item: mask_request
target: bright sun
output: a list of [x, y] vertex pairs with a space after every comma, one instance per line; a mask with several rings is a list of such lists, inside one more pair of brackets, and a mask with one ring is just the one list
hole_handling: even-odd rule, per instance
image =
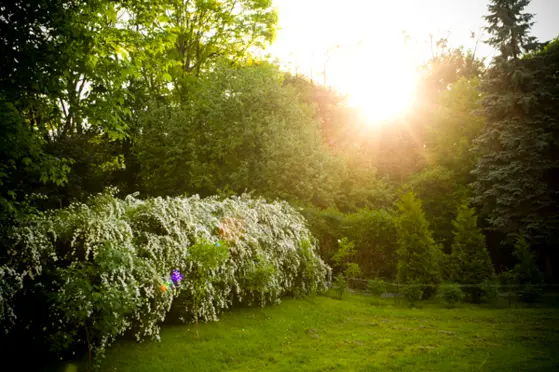
[[415, 85], [415, 80], [413, 76], [408, 76], [404, 73], [395, 69], [387, 69], [379, 73], [362, 76], [353, 83], [348, 89], [348, 100], [350, 105], [358, 109], [366, 120], [368, 124], [373, 125], [379, 124], [389, 119], [396, 118], [406, 113], [413, 103], [414, 99]]
[[[348, 96], [349, 104], [359, 110], [369, 125], [376, 125], [403, 114], [412, 106], [415, 96], [417, 77], [415, 70], [418, 61], [423, 60], [414, 43], [406, 43], [401, 30], [413, 28], [417, 23], [413, 13], [401, 15], [399, 2], [373, 2], [366, 0], [347, 0], [342, 3], [336, 0], [273, 0], [279, 12], [279, 29], [276, 42], [272, 45], [271, 52], [282, 61], [284, 67], [292, 72], [305, 75], [317, 83], [325, 84]], [[371, 23], [370, 14], [373, 9], [380, 14], [398, 14], [398, 17], [380, 17]], [[413, 12], [421, 11], [422, 7], [418, 4]], [[422, 52], [424, 46], [419, 46]]]
[[413, 66], [406, 64], [406, 57], [404, 53], [399, 53], [394, 49], [392, 55], [399, 54], [396, 59], [380, 58], [364, 48], [353, 54], [349, 55], [336, 68], [332, 84], [335, 88], [347, 94], [349, 105], [359, 110], [366, 121], [370, 125], [377, 125], [387, 120], [401, 116], [412, 106], [415, 96], [417, 78]]

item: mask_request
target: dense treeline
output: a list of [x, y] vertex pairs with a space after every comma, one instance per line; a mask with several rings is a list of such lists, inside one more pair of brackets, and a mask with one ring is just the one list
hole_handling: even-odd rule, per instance
[[[232, 195], [248, 191], [271, 199], [280, 198], [303, 208], [328, 260], [337, 249], [337, 239], [346, 236], [357, 243], [358, 259], [366, 274], [396, 278], [394, 218], [399, 214], [396, 202], [405, 191], [413, 191], [420, 200], [434, 240], [448, 254], [453, 243], [453, 221], [465, 198], [473, 202], [497, 271], [513, 265], [512, 246], [517, 233], [525, 235], [550, 281], [557, 265], [558, 207], [554, 174], [558, 166], [557, 96], [558, 42], [539, 43], [529, 35], [531, 15], [521, 12], [527, 1], [508, 2], [492, 1], [487, 18], [490, 43], [500, 52], [492, 62], [477, 59], [474, 51], [448, 48], [444, 39], [436, 43], [434, 56], [423, 65], [416, 106], [405, 117], [374, 128], [366, 125], [339, 94], [299, 76], [291, 76], [253, 54], [273, 40], [277, 17], [269, 0], [221, 1], [46, 1], [9, 1], [1, 4], [1, 140], [0, 199], [4, 253], [9, 229], [37, 211], [65, 206], [114, 185], [125, 195], [139, 190], [141, 196]], [[504, 8], [516, 11], [514, 19], [501, 19]]]
[[[509, 268], [536, 263], [548, 281], [553, 281], [559, 264], [559, 202], [556, 172], [559, 167], [559, 40], [541, 43], [529, 35], [532, 15], [523, 13], [528, 0], [492, 1], [487, 15], [489, 43], [499, 51], [493, 61], [481, 61], [472, 50], [449, 48], [445, 39], [436, 42], [434, 55], [422, 67], [416, 103], [406, 116], [371, 127], [349, 106], [343, 96], [304, 77], [284, 73], [274, 64], [256, 56], [274, 39], [277, 17], [270, 0], [182, 0], [122, 1], [39, 0], [0, 2], [0, 183], [1, 265], [13, 243], [13, 231], [43, 211], [81, 202], [111, 186], [117, 187], [121, 196], [139, 192], [140, 198], [194, 195], [225, 197], [249, 192], [269, 199], [283, 199], [301, 210], [319, 244], [320, 255], [335, 267], [340, 238], [354, 246], [350, 264], [358, 264], [362, 277], [381, 277], [410, 283], [435, 284], [443, 280], [476, 285]], [[10, 268], [0, 265], [3, 280], [13, 276]]]

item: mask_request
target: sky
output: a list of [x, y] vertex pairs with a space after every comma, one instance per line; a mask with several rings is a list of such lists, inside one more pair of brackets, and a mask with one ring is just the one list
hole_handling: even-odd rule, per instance
[[[479, 35], [486, 24], [482, 17], [487, 13], [488, 0], [273, 0], [279, 15], [279, 28], [275, 41], [269, 50], [286, 69], [312, 77], [315, 81], [332, 86], [341, 92], [350, 94], [354, 104], [364, 106], [374, 98], [384, 97], [386, 102], [405, 101], [399, 97], [411, 94], [416, 67], [430, 57], [429, 34], [433, 34], [435, 39], [447, 35], [450, 46], [464, 46], [472, 49], [476, 43], [470, 37], [472, 31]], [[559, 0], [533, 0], [524, 11], [535, 14], [532, 34], [543, 41], [559, 36]], [[492, 48], [480, 42], [476, 55], [490, 58], [493, 52]], [[404, 43], [404, 31], [410, 38]], [[399, 108], [391, 107], [390, 112]], [[326, 69], [326, 81], [323, 77]]]

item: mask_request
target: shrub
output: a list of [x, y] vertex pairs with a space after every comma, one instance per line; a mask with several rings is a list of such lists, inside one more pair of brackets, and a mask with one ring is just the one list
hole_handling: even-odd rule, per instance
[[342, 269], [346, 278], [352, 278], [357, 277], [361, 275], [361, 270], [358, 264], [351, 261], [352, 257], [356, 254], [355, 243], [349, 240], [345, 237], [338, 241], [339, 248], [332, 258], [338, 268]]
[[361, 275], [361, 271], [359, 265], [355, 263], [347, 263], [345, 271], [345, 276], [349, 278], [355, 278], [360, 276]]
[[336, 277], [334, 283], [333, 282], [333, 287], [340, 301], [343, 297], [348, 288], [348, 283], [346, 279], [343, 275], [343, 274], [339, 273]]
[[353, 259], [354, 262], [358, 263], [364, 275], [371, 277], [373, 276], [394, 277], [396, 273], [396, 259], [397, 242], [394, 238], [396, 234], [395, 218], [393, 213], [382, 209], [377, 210], [361, 209], [356, 212], [345, 215], [341, 228], [346, 236], [356, 244], [357, 251]]
[[[370, 293], [374, 296], [380, 297], [382, 294], [386, 292], [387, 288], [387, 286], [383, 279], [375, 278], [377, 279], [369, 280], [368, 283], [367, 288]], [[379, 303], [379, 301], [377, 301], [377, 306]]]
[[493, 303], [498, 299], [499, 295], [499, 287], [498, 283], [494, 280], [488, 279], [483, 282], [480, 286], [481, 294], [481, 299], [486, 302], [491, 303]]
[[513, 300], [516, 295], [517, 284], [516, 277], [512, 270], [508, 270], [501, 273], [498, 278], [501, 285], [501, 289], [506, 293], [509, 306], [511, 306]]
[[543, 276], [537, 265], [535, 255], [530, 249], [530, 245], [524, 236], [520, 235], [517, 239], [514, 250], [514, 254], [518, 261], [512, 271], [517, 288], [516, 293], [520, 300], [526, 302], [533, 302], [538, 300], [541, 296], [543, 292], [543, 285], [544, 283]]
[[425, 297], [428, 297], [434, 293], [434, 285], [438, 284], [441, 279], [439, 262], [440, 263], [442, 256], [442, 252], [439, 246], [434, 241], [424, 214], [421, 208], [421, 201], [417, 199], [413, 193], [409, 192], [402, 196], [398, 203], [398, 207], [400, 214], [397, 220], [398, 244], [398, 282], [405, 284], [419, 283], [429, 285], [422, 288], [422, 292]]
[[15, 294], [21, 289], [22, 283], [22, 275], [18, 273], [12, 268], [5, 266], [0, 266], [0, 327], [1, 325], [0, 333], [7, 333], [16, 320], [16, 315], [13, 307], [12, 300]]
[[220, 312], [238, 302], [263, 306], [269, 303], [279, 303], [282, 295], [289, 293], [299, 295], [327, 289], [330, 273], [328, 266], [316, 256], [314, 239], [306, 228], [304, 218], [285, 202], [266, 203], [263, 199], [253, 199], [246, 195], [224, 199], [191, 197], [187, 198], [159, 198], [140, 200], [133, 196], [117, 200], [110, 191], [93, 197], [86, 203], [75, 203], [66, 208], [41, 214], [14, 232], [15, 246], [11, 247], [9, 267], [23, 277], [24, 292], [35, 298], [44, 298], [47, 311], [33, 319], [18, 318], [18, 323], [37, 325], [35, 331], [58, 353], [79, 349], [85, 346], [90, 353], [101, 356], [108, 345], [118, 336], [129, 330], [139, 339], [147, 337], [159, 338], [159, 322], [164, 320], [172, 307], [183, 320], [216, 320]]
[[345, 266], [356, 253], [357, 251], [355, 247], [355, 243], [351, 241], [346, 237], [338, 240], [339, 248], [332, 258], [336, 265], [340, 267]]
[[457, 303], [461, 302], [465, 296], [464, 292], [458, 284], [454, 283], [447, 283], [439, 285], [438, 290], [438, 296], [449, 306], [453, 306]]
[[412, 307], [419, 301], [420, 301], [423, 296], [423, 290], [422, 286], [413, 282], [403, 286], [401, 293], [408, 302], [409, 306]]

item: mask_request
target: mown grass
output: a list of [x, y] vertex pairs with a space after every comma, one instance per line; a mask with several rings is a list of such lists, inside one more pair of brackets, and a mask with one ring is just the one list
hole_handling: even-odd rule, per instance
[[473, 305], [463, 305], [453, 309], [427, 304], [420, 309], [394, 305], [394, 300], [383, 299], [380, 306], [376, 306], [377, 301], [362, 295], [353, 294], [341, 301], [324, 296], [298, 300], [285, 300], [281, 305], [255, 309], [238, 309], [223, 315], [219, 322], [202, 324], [200, 328], [200, 338], [196, 339], [193, 325], [166, 326], [162, 331], [160, 343], [154, 342], [136, 343], [132, 341], [120, 341], [110, 349], [102, 365], [103, 371], [316, 371], [551, 371], [559, 369], [559, 313], [556, 308], [485, 308]]

